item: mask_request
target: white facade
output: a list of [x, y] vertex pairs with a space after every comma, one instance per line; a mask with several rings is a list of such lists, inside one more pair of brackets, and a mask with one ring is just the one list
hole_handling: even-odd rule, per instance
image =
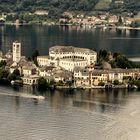
[[49, 49], [49, 56], [39, 56], [37, 57], [37, 61], [39, 65], [39, 66], [43, 67], [44, 66], [53, 66], [57, 67], [59, 66], [67, 70], [72, 71], [73, 71], [75, 67], [84, 67], [90, 64], [95, 64], [97, 60], [97, 53], [94, 51], [89, 49], [83, 48], [78, 48], [70, 46], [54, 46]]
[[49, 49], [49, 52], [50, 62], [53, 61], [51, 62], [58, 60], [58, 66], [60, 66], [67, 70], [72, 71], [73, 71], [73, 69], [77, 66], [84, 67], [91, 64], [95, 64], [97, 60], [97, 53], [95, 51], [85, 48], [79, 48], [71, 46], [54, 46]]
[[41, 66], [45, 66], [49, 65], [49, 60], [48, 56], [38, 56], [37, 59], [38, 65]]
[[83, 67], [87, 66], [88, 62], [85, 60], [77, 60], [65, 59], [61, 59], [59, 63], [59, 66], [64, 68], [69, 71], [73, 71], [75, 67], [80, 66], [78, 67]]
[[37, 76], [31, 76], [29, 77], [24, 77], [22, 78], [23, 82], [23, 84], [30, 85], [36, 85], [39, 77]]
[[89, 80], [93, 81], [91, 82], [91, 86], [96, 86], [101, 82], [105, 82], [103, 83], [108, 84], [110, 82], [114, 82], [114, 80], [118, 80], [121, 83], [125, 82], [125, 78], [126, 80], [130, 78], [135, 79], [139, 78], [140, 76], [140, 70], [138, 69], [119, 69], [103, 70], [92, 70], [92, 74], [90, 79], [90, 72], [86, 69], [75, 68], [74, 70], [74, 74], [75, 84], [76, 86], [81, 84], [81, 86], [83, 85], [87, 85], [88, 81]]
[[36, 69], [31, 67], [23, 67], [22, 70], [22, 74], [25, 76], [29, 76], [37, 74], [36, 73]]
[[13, 42], [13, 44], [12, 48], [13, 52], [12, 51], [13, 55], [13, 61], [15, 62], [19, 62], [21, 58], [21, 43], [17, 42]]

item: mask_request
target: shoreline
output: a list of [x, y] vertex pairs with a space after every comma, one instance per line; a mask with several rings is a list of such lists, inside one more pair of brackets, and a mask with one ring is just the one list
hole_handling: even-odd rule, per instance
[[[103, 89], [107, 90], [114, 89], [139, 89], [139, 87], [137, 87], [126, 85], [115, 85], [111, 87], [101, 86], [97, 86], [87, 87], [89, 86], [81, 87], [73, 87], [61, 86], [57, 86], [53, 88], [51, 87], [44, 90], [44, 89], [42, 89], [41, 89], [37, 91], [42, 91], [43, 90], [43, 91], [54, 90], [60, 90], [64, 89], [69, 90], [83, 90], [92, 89], [90, 90], [95, 89]], [[13, 87], [17, 87], [15, 86], [19, 87], [23, 87], [26, 86], [33, 87], [37, 88], [37, 85], [30, 85], [24, 84], [20, 85], [16, 84], [12, 85], [12, 84], [9, 86]], [[6, 86], [8, 85], [3, 85]]]
[[98, 26], [99, 25], [95, 26], [97, 25], [93, 26], [89, 25], [82, 25], [84, 26], [71, 24], [66, 24], [52, 23], [54, 24], [50, 23], [31, 23], [17, 24], [9, 22], [4, 22], [6, 23], [0, 24], [1, 26], [4, 25], [18, 26], [22, 26], [35, 25], [40, 25], [44, 26], [42, 25], [53, 26], [65, 26], [72, 27], [74, 26], [84, 28], [94, 29], [92, 28], [97, 29], [95, 28], [102, 29], [113, 29], [128, 30], [140, 30], [140, 27], [135, 28], [127, 26], [115, 26], [111, 27], [111, 26], [102, 25]]

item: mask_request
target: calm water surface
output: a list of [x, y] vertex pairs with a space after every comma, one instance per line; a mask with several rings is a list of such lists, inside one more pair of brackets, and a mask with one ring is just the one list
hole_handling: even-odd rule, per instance
[[45, 100], [41, 101], [36, 100], [28, 98], [7, 96], [10, 94], [12, 95], [19, 94], [38, 94], [29, 87], [25, 87], [18, 90], [1, 86], [0, 89], [0, 139], [3, 140], [94, 140], [139, 140], [140, 138], [140, 91], [116, 90], [107, 91], [103, 90], [79, 90], [71, 91], [63, 90], [43, 93], [46, 98]]
[[[46, 97], [46, 99], [42, 101], [35, 100], [35, 99], [19, 97], [15, 97], [15, 95], [34, 94], [39, 94], [29, 87], [26, 87], [18, 89], [14, 89], [0, 86], [0, 140], [94, 140], [140, 140], [140, 91], [116, 90], [109, 91], [99, 90], [81, 90], [69, 91], [63, 90], [43, 93]], [[46, 55], [50, 46], [57, 45], [72, 45], [80, 47], [93, 48], [97, 50], [104, 49], [121, 52], [129, 56], [140, 56], [140, 31], [132, 30], [125, 30], [121, 31], [119, 30], [83, 29], [76, 27], [68, 27], [70, 28], [55, 26], [23, 26], [19, 27], [11, 26], [0, 26], [0, 48], [3, 52], [7, 52], [11, 47], [13, 41], [18, 40], [22, 42], [22, 55], [30, 56], [35, 49], [38, 49], [41, 55]]]
[[79, 47], [83, 47], [90, 48], [98, 50], [102, 49], [106, 49], [115, 52], [121, 52], [127, 55], [128, 56], [140, 56], [140, 31], [136, 30], [126, 30], [106, 29], [107, 30], [99, 29], [92, 29], [76, 27], [72, 27], [50, 26], [22, 26], [18, 27], [14, 26], [0, 26], [0, 47], [3, 52], [7, 52], [11, 47], [13, 41], [18, 40], [23, 43], [22, 44], [22, 53], [23, 55], [30, 56], [35, 49], [38, 49], [41, 55], [45, 55], [49, 53], [48, 52], [49, 47], [56, 45], [71, 45]]

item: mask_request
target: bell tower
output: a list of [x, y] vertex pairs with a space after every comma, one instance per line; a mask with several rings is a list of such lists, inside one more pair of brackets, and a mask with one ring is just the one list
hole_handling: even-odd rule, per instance
[[12, 50], [14, 51], [12, 51], [13, 57], [13, 61], [15, 62], [19, 62], [21, 58], [21, 43], [17, 41], [13, 42]]

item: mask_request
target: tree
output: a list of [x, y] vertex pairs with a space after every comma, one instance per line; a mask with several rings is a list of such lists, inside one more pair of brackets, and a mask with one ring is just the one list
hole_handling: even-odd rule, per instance
[[114, 53], [113, 57], [114, 59], [113, 60], [108, 63], [110, 63], [112, 68], [118, 68], [116, 67], [125, 69], [128, 68], [137, 68], [140, 66], [135, 63], [131, 61], [129, 61], [127, 57], [123, 55], [118, 53]]
[[115, 85], [119, 85], [119, 81], [118, 80], [114, 80], [113, 84]]
[[100, 50], [99, 53], [99, 57], [106, 58], [108, 53], [106, 50]]
[[61, 79], [57, 84], [57, 86], [63, 86], [64, 84], [64, 83]]
[[16, 76], [20, 76], [20, 71], [17, 69], [16, 68], [13, 72], [14, 75]]
[[49, 84], [51, 85], [49, 86], [53, 86], [57, 83], [52, 79]]
[[6, 61], [2, 60], [1, 62], [0, 60], [0, 67], [6, 66]]
[[106, 84], [102, 81], [101, 80], [98, 84], [98, 86], [104, 86]]
[[0, 79], [4, 78], [8, 78], [7, 77], [9, 73], [9, 71], [3, 69], [1, 70], [0, 71]]
[[32, 60], [33, 60], [35, 65], [38, 66], [37, 57], [38, 55], [39, 57], [39, 51], [37, 50], [35, 50], [32, 55]]
[[123, 17], [119, 16], [118, 23], [118, 25], [122, 25], [123, 23], [122, 18]]
[[39, 57], [39, 51], [37, 50], [35, 50], [32, 55], [32, 59], [34, 62], [35, 58], [37, 58], [38, 55]]
[[45, 78], [41, 77], [38, 79], [38, 90], [47, 90], [45, 89], [49, 88], [49, 84], [47, 82]]
[[130, 26], [134, 28], [140, 27], [140, 20], [135, 20], [137, 21], [133, 21]]
[[37, 58], [34, 59], [34, 64], [37, 66], [39, 66], [37, 60]]
[[8, 79], [9, 81], [21, 79], [20, 76], [20, 71], [17, 69], [16, 69], [13, 71], [14, 72], [8, 75]]
[[73, 85], [73, 81], [66, 81], [66, 85], [70, 87]]

